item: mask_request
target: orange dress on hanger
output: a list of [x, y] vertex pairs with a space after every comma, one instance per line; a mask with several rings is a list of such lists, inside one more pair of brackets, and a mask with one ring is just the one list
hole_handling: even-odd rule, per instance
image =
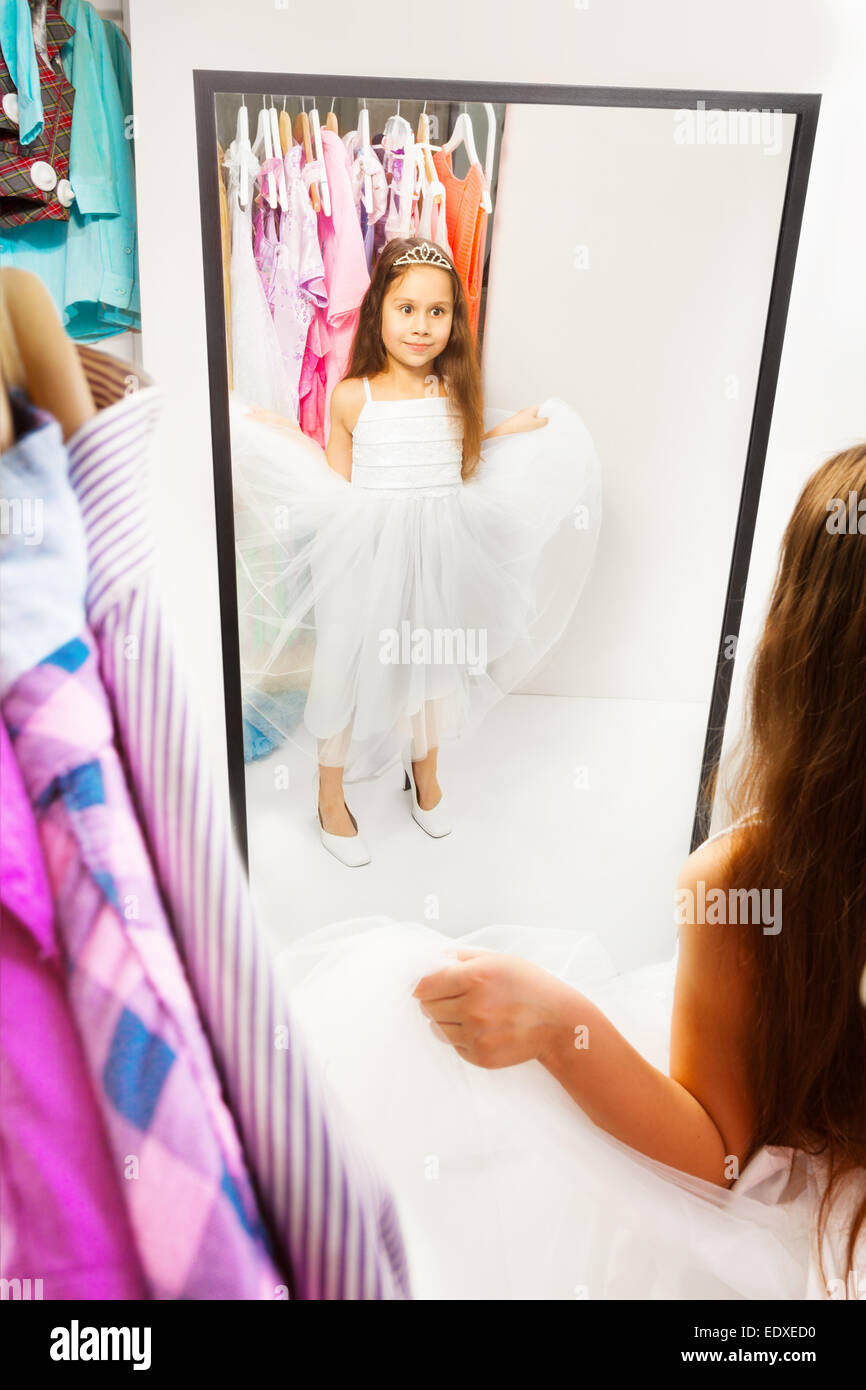
[[480, 165], [471, 166], [465, 178], [460, 180], [453, 172], [451, 155], [436, 149], [432, 155], [438, 175], [446, 190], [446, 226], [455, 264], [466, 294], [472, 331], [476, 334], [479, 316], [488, 215], [482, 207], [482, 199], [486, 186], [485, 176]]

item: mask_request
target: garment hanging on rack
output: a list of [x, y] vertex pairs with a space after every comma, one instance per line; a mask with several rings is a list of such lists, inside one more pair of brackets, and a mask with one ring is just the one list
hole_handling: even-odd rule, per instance
[[[70, 483], [69, 462], [59, 423], [16, 390], [11, 397], [25, 426], [0, 460], [4, 497], [40, 495], [45, 545], [7, 544], [0, 559], [4, 593], [4, 642], [0, 704], [36, 821], [46, 862], [68, 981], [68, 997], [105, 1127], [147, 1289], [151, 1298], [272, 1298], [287, 1278], [272, 1260], [239, 1141], [169, 928], [117, 747], [111, 711], [100, 677], [96, 645], [84, 619], [85, 596], [99, 580], [88, 565], [85, 526]], [[105, 483], [119, 447], [116, 427], [107, 456], [92, 465], [88, 503], [105, 520]], [[127, 530], [121, 565], [135, 564], [136, 546]], [[29, 664], [41, 637], [40, 660]]]
[[[144, 504], [147, 475], [142, 423], [153, 420], [157, 394], [147, 389], [124, 396], [127, 366], [92, 350], [80, 349], [97, 405], [108, 405], [69, 439], [70, 479], [79, 500], [88, 540], [90, 573], [85, 616], [99, 648], [99, 665], [124, 757], [125, 768], [172, 925], [276, 1239], [281, 1260], [290, 1270], [290, 1296], [304, 1299], [411, 1298], [400, 1229], [391, 1196], [347, 1125], [281, 994], [270, 944], [254, 915], [248, 886], [226, 809], [217, 798], [204, 750], [198, 718], [186, 695], [185, 683], [161, 598], [153, 580], [154, 548]], [[131, 641], [139, 660], [127, 659]]]
[[[102, 20], [92, 6], [80, 0], [62, 0], [61, 11], [76, 27], [76, 37], [64, 52], [65, 67], [76, 89], [76, 101], [81, 103], [78, 122], [73, 122], [69, 172], [76, 194], [69, 229], [65, 285], [67, 332], [85, 342], [140, 327], [140, 300], [138, 279], [133, 116], [130, 49], [116, 24]], [[98, 147], [100, 123], [105, 132], [106, 148]], [[87, 37], [86, 47], [78, 38]]]
[[302, 146], [295, 144], [284, 157], [288, 207], [280, 216], [278, 244], [275, 255], [272, 307], [275, 328], [292, 397], [294, 418], [298, 420], [300, 409], [300, 381], [308, 333], [317, 309], [324, 309], [328, 301], [323, 260], [318, 237], [317, 219], [301, 174]]
[[412, 151], [407, 154], [405, 147], [401, 146], [391, 147], [391, 176], [389, 190], [389, 204], [385, 220], [385, 242], [401, 237], [407, 237], [413, 235], [412, 216], [413, 212], [414, 158]]
[[226, 153], [224, 162], [228, 172], [228, 197], [231, 226], [231, 264], [232, 350], [234, 386], [245, 398], [289, 418], [295, 417], [292, 394], [285, 372], [279, 343], [254, 252], [252, 226], [253, 192], [245, 208], [241, 207], [238, 198], [242, 162], [246, 167], [250, 189], [254, 189], [259, 163], [249, 150], [244, 154], [233, 139]]
[[4, 844], [0, 868], [0, 1278], [10, 1280], [40, 1279], [40, 1296], [49, 1300], [143, 1300], [147, 1291], [104, 1126], [68, 1002], [66, 976], [55, 924], [51, 891], [36, 824], [4, 720], [0, 719], [0, 819]]
[[30, 144], [43, 132], [44, 114], [40, 86], [40, 77], [33, 30], [33, 16], [27, 0], [8, 0], [0, 9], [0, 90], [3, 94], [0, 110], [0, 131], [4, 137], [14, 137], [23, 147]]
[[[390, 152], [384, 147], [384, 133], [380, 133], [372, 138], [372, 147], [382, 164], [388, 186], [388, 198], [390, 202], [390, 166], [389, 162]], [[387, 220], [386, 216], [382, 216], [374, 225], [373, 249], [371, 263], [375, 263], [383, 248], [386, 243], [386, 228]]]
[[274, 276], [276, 255], [278, 243], [276, 219], [276, 210], [270, 206], [266, 194], [268, 183], [282, 166], [282, 158], [275, 157], [260, 164], [255, 180], [259, 190], [255, 195], [256, 211], [253, 220], [253, 250], [268, 305], [273, 315]]
[[[345, 134], [343, 140], [351, 161], [351, 177], [354, 197], [363, 239], [368, 270], [372, 267], [375, 231], [375, 225], [388, 209], [388, 182], [380, 161], [374, 150], [365, 153], [360, 150], [359, 134], [356, 130]], [[370, 178], [372, 208], [368, 211], [363, 199], [365, 176]]]
[[433, 183], [428, 179], [423, 151], [418, 150], [421, 190], [421, 199], [420, 210], [416, 210], [416, 226], [413, 234], [438, 244], [453, 260], [452, 250], [448, 239], [447, 224], [447, 195], [443, 184], [437, 178]]
[[[61, 67], [75, 94], [69, 142], [69, 183], [73, 196], [66, 221], [52, 220], [0, 228], [0, 265], [14, 265], [35, 272], [49, 290], [69, 336], [82, 341], [106, 338], [140, 326], [140, 303], [138, 282], [132, 98], [129, 46], [117, 26], [101, 17], [86, 0], [62, 0], [59, 13], [74, 32], [60, 52]], [[57, 191], [62, 193], [65, 180], [58, 180]]]
[[486, 179], [480, 165], [472, 165], [464, 179], [458, 179], [453, 172], [451, 155], [437, 149], [433, 155], [434, 164], [446, 191], [446, 213], [448, 234], [454, 261], [465, 290], [472, 330], [477, 333], [480, 308], [488, 216], [482, 205], [482, 200], [486, 187]]
[[308, 336], [308, 355], [312, 362], [312, 373], [302, 373], [302, 392], [305, 379], [313, 384], [301, 404], [301, 424], [305, 433], [325, 447], [330, 433], [330, 400], [334, 387], [346, 374], [359, 315], [359, 308], [370, 282], [364, 243], [355, 206], [349, 155], [338, 135], [324, 127], [321, 133], [323, 153], [331, 201], [331, 217], [319, 212], [319, 235], [328, 301], [326, 306], [317, 308]]
[[[4, 60], [0, 62], [0, 90], [3, 94], [0, 121], [0, 227], [11, 228], [50, 219], [68, 222], [73, 193], [69, 180], [70, 144], [75, 94], [58, 56], [76, 32], [52, 4], [46, 7], [44, 29], [37, 48], [32, 28], [37, 19], [23, 0], [8, 0], [0, 24]], [[24, 93], [19, 96], [13, 71], [25, 80]], [[38, 104], [32, 90], [32, 72], [35, 64]], [[8, 52], [13, 66], [5, 59]]]

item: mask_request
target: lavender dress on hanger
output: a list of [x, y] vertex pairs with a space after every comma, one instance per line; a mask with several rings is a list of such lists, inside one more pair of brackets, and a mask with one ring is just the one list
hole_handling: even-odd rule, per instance
[[303, 147], [295, 143], [286, 155], [284, 161], [289, 206], [280, 216], [279, 233], [275, 237], [271, 308], [294, 409], [294, 418], [298, 418], [299, 385], [308, 332], [317, 307], [324, 308], [328, 301], [316, 216], [301, 172]]

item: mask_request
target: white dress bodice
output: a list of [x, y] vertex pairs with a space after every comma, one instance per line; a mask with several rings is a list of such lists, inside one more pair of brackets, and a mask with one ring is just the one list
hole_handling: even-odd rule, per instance
[[400, 400], [374, 400], [364, 377], [366, 398], [353, 432], [352, 487], [410, 496], [436, 496], [453, 494], [462, 484], [462, 421], [447, 396], [433, 396]]

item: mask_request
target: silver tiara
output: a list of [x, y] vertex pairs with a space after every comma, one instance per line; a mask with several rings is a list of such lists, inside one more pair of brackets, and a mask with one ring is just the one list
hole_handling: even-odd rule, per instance
[[441, 254], [437, 247], [427, 242], [423, 242], [419, 245], [411, 247], [392, 264], [397, 265], [415, 263], [439, 266], [451, 270], [453, 265]]

